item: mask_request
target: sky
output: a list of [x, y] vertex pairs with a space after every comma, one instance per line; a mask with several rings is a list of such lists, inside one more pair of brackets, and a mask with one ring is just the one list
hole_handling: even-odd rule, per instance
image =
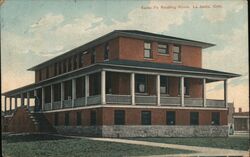
[[[53, 0], [35, 0], [7, 0], [1, 6], [1, 52], [2, 92], [14, 89], [34, 82], [34, 72], [27, 69], [76, 47], [84, 44], [98, 37], [114, 30], [123, 29], [134, 29], [167, 35], [212, 43], [217, 45], [203, 50], [202, 55], [202, 66], [204, 68], [241, 74], [241, 77], [228, 80], [228, 92], [229, 102], [233, 102], [236, 108], [242, 107], [243, 111], [248, 111], [249, 102], [248, 67], [248, 26], [247, 1], [239, 0], [215, 1], [208, 0], [206, 1], [160, 1], [133, 0], [119, 1], [105, 0], [101, 1], [95, 0]], [[207, 84], [207, 94], [208, 98], [219, 99], [223, 99], [223, 82]]]

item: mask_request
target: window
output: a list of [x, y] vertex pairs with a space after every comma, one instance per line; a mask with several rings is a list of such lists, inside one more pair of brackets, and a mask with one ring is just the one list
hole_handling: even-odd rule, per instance
[[175, 61], [180, 62], [181, 60], [181, 47], [178, 45], [174, 45], [173, 48], [173, 61]]
[[190, 125], [199, 125], [199, 113], [197, 112], [190, 112]]
[[[186, 96], [190, 95], [190, 82], [187, 78], [185, 79], [184, 80], [184, 95], [188, 95]], [[179, 79], [179, 84], [178, 93], [180, 96], [180, 88], [181, 84]]]
[[72, 69], [72, 60], [71, 56], [68, 60], [68, 71], [71, 71]]
[[54, 84], [53, 87], [52, 85], [54, 93], [52, 94], [54, 94], [53, 98], [54, 100], [52, 101], [57, 102], [61, 101], [61, 85], [59, 82], [58, 84]]
[[77, 112], [76, 117], [77, 115], [76, 120], [77, 118], [77, 124], [78, 126], [82, 124], [82, 118], [81, 120], [82, 117], [81, 112]]
[[55, 77], [58, 73], [57, 68], [58, 68], [58, 64], [56, 62], [54, 65], [54, 75]]
[[85, 77], [78, 77], [80, 78], [76, 78], [76, 98], [81, 98], [85, 96]]
[[46, 78], [49, 78], [49, 67], [47, 67], [46, 70]]
[[108, 72], [107, 71], [106, 78], [106, 93], [108, 94], [112, 94], [112, 73]]
[[65, 112], [65, 126], [68, 126], [69, 124], [69, 112]]
[[167, 125], [175, 125], [175, 112], [173, 111], [167, 111], [166, 113], [166, 117], [167, 119], [166, 118]]
[[67, 60], [64, 60], [63, 63], [63, 73], [67, 72], [67, 67], [66, 62], [67, 64]]
[[61, 74], [62, 72], [62, 65], [61, 67], [62, 63], [61, 61], [59, 64], [58, 74]]
[[115, 122], [114, 120], [115, 125], [124, 125], [125, 123], [125, 111], [123, 110], [115, 110], [114, 117]]
[[81, 68], [83, 65], [83, 53], [80, 53], [78, 57], [79, 68]]
[[54, 115], [54, 125], [57, 126], [58, 124], [58, 115], [57, 111]]
[[158, 53], [163, 54], [168, 54], [169, 53], [168, 50], [168, 45], [166, 44], [158, 44]]
[[90, 114], [90, 125], [96, 125], [96, 111], [92, 110]]
[[40, 68], [39, 73], [39, 81], [43, 80], [42, 79], [42, 70]]
[[109, 43], [106, 43], [105, 47], [104, 56], [104, 61], [109, 59], [109, 52], [110, 48], [109, 47]]
[[168, 77], [164, 76], [160, 76], [160, 90], [161, 94], [168, 94], [169, 92], [169, 81]]
[[149, 111], [142, 111], [141, 114], [141, 124], [144, 125], [151, 125], [151, 112]]
[[214, 125], [220, 125], [220, 113], [218, 112], [212, 112], [212, 117], [211, 124]]
[[77, 55], [74, 55], [73, 60], [73, 68], [74, 70], [77, 69]]
[[94, 64], [96, 61], [96, 52], [94, 48], [93, 49], [91, 55], [91, 64]]
[[138, 74], [135, 75], [136, 89], [136, 93], [145, 93], [146, 91], [146, 87], [147, 89], [146, 84], [147, 81], [146, 80], [146, 75]]
[[147, 42], [145, 42], [144, 45], [144, 58], [152, 58], [152, 55], [151, 52], [152, 54], [151, 49], [151, 43]]

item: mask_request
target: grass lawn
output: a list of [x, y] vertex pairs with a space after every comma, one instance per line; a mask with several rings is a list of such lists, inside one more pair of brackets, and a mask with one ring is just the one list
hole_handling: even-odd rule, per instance
[[131, 156], [157, 155], [166, 154], [191, 153], [193, 151], [180, 150], [154, 147], [135, 145], [117, 143], [97, 141], [81, 138], [83, 139], [75, 138], [69, 138], [50, 135], [40, 134], [35, 134], [31, 135], [2, 135], [2, 152], [4, 156], [9, 157], [40, 157], [45, 156], [62, 157], [66, 156], [67, 157], [83, 156], [96, 157], [108, 157]]
[[130, 138], [128, 139], [135, 140], [148, 141], [161, 143], [176, 144], [194, 146], [208, 147], [223, 148], [227, 149], [244, 150], [248, 150], [249, 148], [249, 138], [247, 137], [230, 137], [226, 138]]

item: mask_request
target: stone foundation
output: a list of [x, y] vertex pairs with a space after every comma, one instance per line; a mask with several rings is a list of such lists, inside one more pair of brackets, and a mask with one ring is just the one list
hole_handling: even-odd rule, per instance
[[84, 127], [78, 126], [80, 127], [68, 126], [59, 126], [55, 127], [60, 134], [75, 135], [87, 136], [106, 137], [161, 137], [227, 137], [228, 135], [228, 126], [173, 126], [153, 125], [149, 126], [135, 125], [128, 125], [130, 126], [123, 125], [125, 126], [122, 125], [118, 126], [92, 126]]

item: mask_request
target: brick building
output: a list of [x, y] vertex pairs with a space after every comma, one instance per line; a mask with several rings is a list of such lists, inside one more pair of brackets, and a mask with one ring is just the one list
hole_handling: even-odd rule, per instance
[[[134, 30], [118, 30], [107, 34], [88, 43], [33, 67], [28, 70], [35, 71], [35, 83], [2, 94], [5, 98], [5, 116], [11, 117], [6, 124], [5, 130], [12, 132], [31, 132], [42, 131], [49, 131], [54, 130], [60, 133], [85, 135], [90, 136], [116, 137], [149, 136], [165, 136], [169, 137], [186, 136], [228, 136], [227, 115], [227, 79], [240, 76], [232, 73], [216, 71], [202, 68], [202, 49], [214, 46], [213, 44]], [[214, 100], [206, 98], [206, 84], [217, 81], [224, 81], [224, 100]]]

